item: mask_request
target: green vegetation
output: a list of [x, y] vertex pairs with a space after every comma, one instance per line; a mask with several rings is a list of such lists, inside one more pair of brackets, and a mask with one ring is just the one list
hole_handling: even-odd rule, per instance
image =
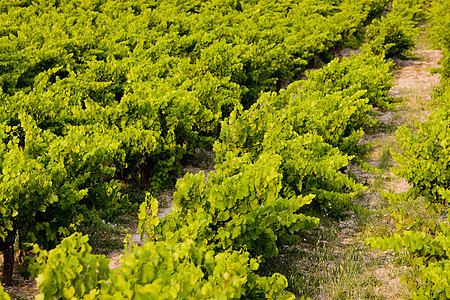
[[[62, 298], [96, 299], [155, 298], [206, 298], [293, 299], [294, 295], [286, 290], [289, 281], [280, 273], [260, 275], [259, 265], [278, 255], [281, 247], [298, 243], [301, 233], [318, 226], [317, 211], [339, 217], [352, 205], [352, 199], [365, 188], [343, 172], [352, 163], [367, 170], [375, 170], [358, 156], [368, 148], [358, 144], [366, 127], [374, 124], [368, 113], [373, 107], [390, 108], [395, 101], [387, 94], [392, 86], [392, 57], [401, 56], [413, 47], [414, 23], [421, 7], [414, 1], [394, 1], [394, 11], [367, 27], [367, 41], [360, 56], [332, 60], [326, 67], [306, 73], [308, 80], [295, 81], [284, 89], [280, 88], [304, 73], [306, 68], [318, 60], [330, 61], [330, 53], [361, 34], [362, 27], [380, 14], [388, 1], [248, 1], [109, 1], [103, 0], [63, 1], [0, 3], [0, 48], [0, 99], [4, 104], [0, 110], [0, 202], [0, 249], [5, 257], [2, 282], [10, 284], [16, 236], [22, 250], [32, 241], [36, 260], [31, 266], [38, 274], [39, 299]], [[152, 191], [162, 190], [180, 171], [180, 165], [199, 147], [213, 147], [215, 155], [215, 171], [208, 174], [187, 174], [177, 182], [173, 210], [164, 218], [158, 218], [158, 201], [148, 194], [139, 209], [139, 230], [146, 243], [141, 247], [127, 243], [121, 267], [110, 270], [106, 256], [93, 253], [87, 237], [73, 232], [73, 224], [95, 224], [112, 218], [143, 195], [132, 190], [135, 186]], [[367, 264], [353, 251], [330, 271], [330, 279], [341, 267], [351, 276]], [[350, 296], [343, 281], [334, 280], [336, 298]], [[375, 279], [369, 275], [361, 284]], [[412, 9], [404, 14], [405, 5]], [[390, 158], [384, 158], [386, 168]]]
[[276, 2], [270, 1], [242, 3], [231, 1], [163, 1], [15, 1], [0, 1], [0, 124], [1, 190], [0, 249], [6, 257], [2, 282], [10, 284], [14, 252], [12, 246], [18, 236], [20, 249], [25, 249], [28, 242], [35, 242], [48, 249], [54, 247], [60, 239], [70, 233], [72, 224], [82, 221], [94, 225], [104, 219], [109, 222], [131, 199], [122, 196], [120, 182], [155, 191], [165, 188], [180, 172], [180, 160], [198, 147], [210, 147], [219, 134], [220, 123], [236, 107], [249, 107], [262, 91], [278, 89], [276, 84], [299, 76], [310, 62], [334, 50], [344, 38], [356, 32], [374, 11], [369, 0], [355, 4], [351, 1], [324, 1], [315, 5], [305, 0], [299, 5], [290, 1]]

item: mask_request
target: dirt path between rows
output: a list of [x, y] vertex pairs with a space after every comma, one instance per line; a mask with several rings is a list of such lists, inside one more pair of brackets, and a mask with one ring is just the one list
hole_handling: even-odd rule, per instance
[[[386, 231], [392, 230], [394, 225], [390, 218], [389, 206], [386, 199], [382, 196], [381, 192], [399, 193], [406, 192], [410, 187], [405, 180], [394, 175], [390, 170], [395, 164], [391, 157], [390, 152], [400, 150], [396, 144], [395, 133], [398, 126], [413, 126], [415, 122], [425, 122], [431, 111], [429, 104], [433, 86], [438, 85], [440, 77], [437, 73], [431, 77], [430, 69], [439, 67], [438, 62], [442, 57], [441, 51], [424, 49], [420, 47], [413, 52], [419, 58], [415, 60], [395, 60], [398, 70], [395, 76], [395, 85], [389, 93], [394, 97], [399, 97], [407, 99], [397, 107], [397, 111], [378, 111], [376, 117], [379, 122], [377, 130], [363, 137], [363, 143], [377, 141], [378, 145], [367, 155], [367, 162], [376, 167], [384, 169], [381, 174], [359, 174], [358, 178], [366, 176], [370, 187], [362, 196], [360, 204], [375, 212], [374, 220], [370, 220], [358, 238], [374, 235], [381, 235]], [[387, 299], [409, 299], [409, 291], [401, 283], [400, 277], [407, 272], [406, 267], [388, 251], [383, 252], [369, 249], [368, 250], [375, 262], [373, 272], [377, 283], [373, 293]]]
[[[335, 289], [332, 284], [319, 292], [315, 299], [329, 299], [333, 298], [358, 299], [364, 298], [387, 299], [408, 299], [409, 292], [400, 279], [408, 270], [405, 263], [388, 251], [381, 252], [364, 244], [364, 239], [369, 236], [380, 236], [390, 231], [395, 230], [393, 221], [391, 221], [388, 200], [382, 196], [381, 192], [401, 193], [407, 191], [410, 187], [405, 180], [394, 175], [390, 169], [396, 165], [391, 156], [392, 151], [399, 151], [395, 138], [395, 131], [400, 125], [411, 126], [416, 122], [425, 122], [431, 111], [429, 105], [433, 86], [439, 84], [440, 75], [430, 75], [430, 69], [439, 67], [438, 62], [442, 57], [441, 51], [424, 49], [419, 46], [413, 53], [419, 58], [415, 60], [395, 60], [398, 69], [395, 75], [395, 86], [390, 90], [391, 96], [405, 98], [404, 102], [398, 106], [396, 111], [382, 111], [374, 109], [373, 113], [379, 124], [374, 128], [369, 129], [362, 139], [361, 143], [377, 142], [376, 146], [366, 155], [365, 160], [373, 166], [384, 170], [380, 175], [354, 169], [348, 171], [354, 174], [359, 182], [367, 184], [369, 188], [356, 199], [355, 203], [360, 205], [363, 211], [372, 214], [365, 219], [364, 213], [358, 217], [355, 212], [350, 212], [351, 216], [333, 226], [340, 228], [335, 239], [331, 244], [336, 248], [330, 252], [335, 255], [325, 266], [343, 268], [342, 275], [348, 281]], [[355, 269], [344, 270], [347, 266], [353, 264]], [[349, 254], [355, 251], [360, 251], [358, 255]], [[360, 283], [364, 281], [365, 287]], [[352, 285], [354, 290], [349, 290]]]

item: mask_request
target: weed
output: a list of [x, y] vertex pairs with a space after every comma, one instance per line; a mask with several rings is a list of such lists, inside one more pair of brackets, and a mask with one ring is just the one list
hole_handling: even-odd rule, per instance
[[373, 271], [377, 264], [376, 260], [372, 259], [367, 259], [364, 246], [343, 248], [322, 241], [311, 247], [295, 247], [285, 248], [277, 259], [267, 262], [267, 269], [285, 274], [288, 279], [289, 285], [289, 290], [299, 297], [302, 296], [312, 297], [316, 299], [382, 299], [376, 293], [375, 288], [379, 285], [379, 281], [375, 276]]
[[123, 240], [125, 236], [127, 229], [118, 225], [103, 222], [99, 226], [91, 227], [87, 227], [81, 226], [77, 229], [84, 234], [87, 234], [89, 237], [89, 243], [92, 247], [92, 252], [96, 254], [108, 254], [114, 251], [123, 250]]
[[379, 165], [379, 168], [386, 171], [387, 170], [392, 166], [392, 158], [391, 149], [393, 145], [393, 141], [391, 140], [390, 140], [384, 144], [382, 148], [382, 152]]
[[384, 186], [385, 178], [383, 175], [379, 174], [374, 178], [371, 189], [373, 190], [371, 191], [380, 191], [382, 190]]

